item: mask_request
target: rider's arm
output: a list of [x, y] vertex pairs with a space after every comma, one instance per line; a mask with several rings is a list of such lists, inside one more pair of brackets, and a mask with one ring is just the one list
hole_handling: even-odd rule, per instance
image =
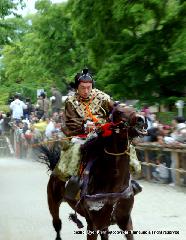
[[105, 113], [105, 118], [108, 118], [113, 109], [114, 105], [114, 102], [111, 100], [104, 100], [102, 103], [102, 108], [104, 109]]
[[70, 102], [66, 102], [65, 109], [65, 124], [66, 126], [62, 128], [62, 131], [66, 134], [64, 135], [71, 136], [75, 136], [80, 134], [84, 134], [84, 129], [83, 124], [84, 126], [83, 120], [77, 113], [75, 109]]

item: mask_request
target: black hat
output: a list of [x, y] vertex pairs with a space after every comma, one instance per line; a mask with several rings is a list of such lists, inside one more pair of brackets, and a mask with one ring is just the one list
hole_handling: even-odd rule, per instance
[[88, 68], [86, 68], [82, 70], [82, 73], [77, 73], [75, 77], [75, 88], [78, 88], [78, 86], [80, 83], [81, 82], [89, 82], [93, 84], [94, 84], [94, 82], [93, 78], [89, 72]]
[[43, 92], [41, 92], [40, 95], [41, 98], [42, 96], [43, 100], [46, 96], [47, 95]]

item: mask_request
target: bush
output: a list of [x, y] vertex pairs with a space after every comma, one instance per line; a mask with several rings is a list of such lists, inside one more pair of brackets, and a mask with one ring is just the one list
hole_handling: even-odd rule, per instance
[[10, 110], [8, 105], [0, 105], [0, 111], [1, 111], [5, 113], [10, 112]]
[[171, 125], [171, 123], [175, 116], [177, 116], [177, 112], [158, 112], [157, 115], [157, 117], [161, 123]]

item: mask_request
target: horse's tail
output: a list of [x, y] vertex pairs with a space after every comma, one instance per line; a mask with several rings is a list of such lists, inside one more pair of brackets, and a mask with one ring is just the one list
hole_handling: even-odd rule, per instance
[[81, 221], [77, 218], [77, 214], [75, 213], [73, 214], [72, 212], [69, 216], [70, 221], [71, 219], [75, 224], [76, 222], [77, 227], [79, 228], [83, 228], [84, 227]]
[[51, 146], [49, 147], [45, 145], [40, 145], [39, 149], [41, 153], [41, 155], [39, 157], [39, 161], [42, 163], [46, 164], [48, 166], [48, 170], [49, 170], [53, 171], [60, 158], [61, 152], [61, 148], [57, 145], [55, 145], [51, 147]]

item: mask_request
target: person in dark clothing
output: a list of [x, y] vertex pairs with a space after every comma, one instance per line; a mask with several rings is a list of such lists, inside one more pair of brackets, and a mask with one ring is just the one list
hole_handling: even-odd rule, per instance
[[25, 119], [29, 119], [30, 117], [30, 115], [33, 110], [32, 104], [30, 98], [26, 98], [25, 105], [26, 103], [27, 107], [28, 108], [24, 109], [23, 114], [24, 112], [24, 117]]
[[46, 97], [46, 95], [43, 91], [40, 95], [38, 100], [37, 101], [36, 107], [37, 109], [37, 116], [40, 120], [43, 117], [48, 117], [49, 110], [50, 104], [49, 100]]
[[59, 113], [61, 109], [62, 105], [62, 95], [59, 90], [58, 91], [56, 87], [52, 87], [51, 89], [52, 97], [50, 99], [51, 103], [52, 113], [56, 113], [55, 112]]

